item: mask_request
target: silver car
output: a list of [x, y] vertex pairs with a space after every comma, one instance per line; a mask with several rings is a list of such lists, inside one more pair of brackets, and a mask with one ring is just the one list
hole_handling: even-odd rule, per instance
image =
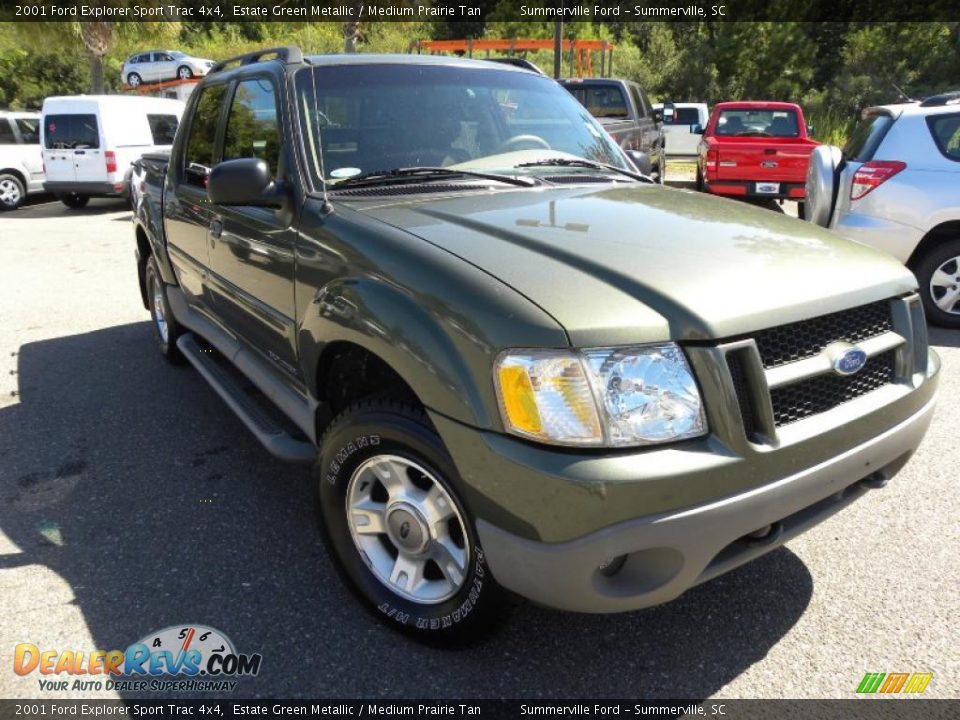
[[906, 264], [917, 276], [928, 320], [939, 325], [960, 328], [960, 91], [931, 97], [921, 102], [873, 107], [864, 111], [862, 119], [843, 150], [833, 146], [819, 146], [811, 156], [806, 179], [806, 219], [831, 228], [846, 237], [890, 253]]
[[122, 81], [133, 88], [146, 83], [177, 79], [185, 80], [206, 75], [214, 64], [213, 60], [193, 57], [179, 51], [167, 50], [154, 50], [133, 55], [126, 59], [121, 71]]

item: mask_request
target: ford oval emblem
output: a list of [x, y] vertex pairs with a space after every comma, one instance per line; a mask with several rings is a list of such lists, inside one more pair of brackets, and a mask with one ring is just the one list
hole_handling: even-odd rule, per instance
[[857, 347], [849, 347], [841, 353], [834, 356], [832, 360], [832, 365], [833, 369], [838, 375], [845, 376], [853, 375], [862, 369], [866, 363], [867, 359], [866, 353], [861, 349]]
[[760, 163], [762, 168], [776, 168], [779, 164], [775, 161], [764, 161]]

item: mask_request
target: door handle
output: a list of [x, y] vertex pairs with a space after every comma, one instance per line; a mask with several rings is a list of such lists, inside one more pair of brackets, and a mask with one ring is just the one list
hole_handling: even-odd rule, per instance
[[222, 221], [218, 220], [213, 220], [210, 224], [210, 232], [213, 238], [218, 239], [220, 238], [223, 230], [223, 225]]

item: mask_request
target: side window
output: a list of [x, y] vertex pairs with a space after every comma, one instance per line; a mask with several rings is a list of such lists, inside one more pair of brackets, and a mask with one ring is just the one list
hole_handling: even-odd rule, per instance
[[176, 115], [168, 114], [148, 114], [147, 117], [153, 140], [154, 145], [172, 145], [178, 124], [178, 119]]
[[638, 120], [647, 117], [650, 113], [650, 106], [649, 102], [637, 85], [631, 85], [630, 88], [632, 97], [637, 110]]
[[169, 54], [165, 53], [154, 53], [153, 58], [155, 62], [172, 62], [173, 58]]
[[252, 79], [239, 82], [228, 115], [224, 145], [223, 160], [255, 157], [265, 160], [274, 175], [278, 172], [280, 142], [276, 97], [272, 84], [267, 79]]
[[7, 118], [0, 118], [0, 145], [9, 145], [16, 144], [16, 138], [12, 128], [10, 122]]
[[24, 144], [39, 144], [39, 119], [29, 118], [17, 118], [16, 123], [21, 135], [22, 140]]
[[185, 152], [184, 179], [186, 183], [205, 188], [209, 171], [215, 161], [215, 139], [221, 109], [226, 89], [226, 85], [215, 85], [204, 89], [197, 104], [195, 113], [190, 123], [190, 128]]
[[945, 116], [932, 116], [927, 118], [928, 125], [939, 150], [947, 158], [956, 162], [960, 162], [960, 115], [947, 115]]

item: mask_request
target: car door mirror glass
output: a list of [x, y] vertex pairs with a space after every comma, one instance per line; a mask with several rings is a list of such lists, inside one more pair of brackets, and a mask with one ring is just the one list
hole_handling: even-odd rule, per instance
[[698, 123], [690, 125], [690, 132], [693, 134], [701, 135], [704, 133], [704, 129], [702, 125]]

